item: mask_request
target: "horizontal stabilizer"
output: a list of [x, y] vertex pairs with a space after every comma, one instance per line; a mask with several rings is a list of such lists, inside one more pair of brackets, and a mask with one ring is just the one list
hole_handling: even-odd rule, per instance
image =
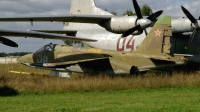
[[177, 55], [179, 54], [173, 56], [174, 58], [169, 57], [171, 56], [144, 56], [149, 59], [150, 59], [156, 64], [164, 64], [162, 63], [169, 64], [175, 64], [175, 63], [179, 65], [185, 64], [182, 62], [186, 62], [187, 61], [185, 57], [186, 56], [188, 55]]

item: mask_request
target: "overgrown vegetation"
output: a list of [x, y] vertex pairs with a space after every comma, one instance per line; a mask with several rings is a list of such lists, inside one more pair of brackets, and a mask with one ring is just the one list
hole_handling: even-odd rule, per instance
[[[92, 77], [82, 77], [82, 75], [73, 74], [73, 77], [70, 79], [67, 78], [51, 77], [48, 75], [50, 71], [37, 69], [32, 68], [17, 64], [10, 64], [6, 65], [0, 65], [1, 72], [0, 77], [0, 88], [7, 87], [15, 90], [19, 93], [55, 93], [64, 92], [85, 91], [99, 91], [120, 90], [140, 89], [151, 88], [163, 88], [184, 87], [200, 87], [200, 76], [198, 73], [188, 74], [190, 75], [183, 74], [179, 74], [171, 76], [164, 76], [152, 75], [152, 73], [147, 74], [146, 76], [134, 77], [122, 77], [118, 76], [114, 77], [109, 77], [105, 75], [98, 76]], [[40, 74], [47, 74], [45, 75], [23, 75], [8, 73], [9, 70], [14, 70], [28, 72], [32, 72]]]
[[[71, 79], [55, 77], [48, 75], [50, 71], [46, 70], [35, 69], [18, 64], [9, 64], [7, 65], [0, 65], [0, 71], [1, 69], [0, 78], [0, 100], [1, 106], [0, 111], [63, 111], [117, 111], [147, 111], [145, 112], [156, 111], [199, 111], [200, 97], [199, 98], [200, 86], [200, 74], [196, 73], [187, 74], [183, 74], [183, 73], [170, 76], [165, 75], [165, 76], [156, 75], [152, 73], [148, 73], [147, 75], [138, 77], [123, 77], [119, 76], [113, 77], [109, 77], [104, 75], [93, 77], [84, 77], [80, 74], [73, 74], [73, 77]], [[38, 73], [33, 75], [20, 75], [8, 73], [9, 70], [12, 70]], [[16, 96], [14, 97], [8, 97], [10, 96]]]
[[31, 52], [18, 52], [10, 53], [0, 52], [0, 57], [14, 56], [23, 56], [30, 53]]

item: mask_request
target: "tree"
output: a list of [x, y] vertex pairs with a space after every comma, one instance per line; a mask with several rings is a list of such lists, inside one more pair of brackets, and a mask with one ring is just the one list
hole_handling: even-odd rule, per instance
[[110, 13], [116, 16], [117, 14], [117, 12], [113, 11], [110, 12]]
[[125, 10], [122, 15], [126, 16], [125, 15], [131, 16], [135, 15], [137, 14], [133, 13], [133, 12], [130, 8], [130, 10]]
[[108, 11], [106, 7], [104, 10], [104, 11]]
[[141, 11], [142, 15], [144, 16], [148, 16], [154, 13], [152, 12], [151, 8], [147, 5], [146, 4], [142, 6]]
[[67, 41], [64, 41], [65, 44], [71, 46], [84, 46], [85, 44], [83, 42], [77, 41], [65, 40]]
[[[143, 5], [141, 9], [140, 9], [143, 16], [148, 16], [152, 14], [153, 14], [151, 9], [148, 5], [144, 4], [146, 5]], [[122, 15], [126, 16], [124, 15], [132, 16], [137, 14], [132, 12], [134, 11], [130, 10], [125, 10]]]
[[10, 53], [0, 52], [0, 57], [14, 56], [23, 56], [30, 53], [32, 52], [18, 52]]

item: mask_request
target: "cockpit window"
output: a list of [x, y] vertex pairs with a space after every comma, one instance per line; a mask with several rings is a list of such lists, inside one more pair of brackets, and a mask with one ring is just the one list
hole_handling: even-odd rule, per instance
[[49, 46], [45, 46], [45, 50], [49, 51], [53, 51], [53, 49]]
[[44, 47], [41, 48], [35, 52], [40, 52], [44, 50]]
[[53, 46], [55, 45], [51, 44], [47, 44], [49, 45], [45, 45], [45, 46], [41, 48], [37, 51], [36, 52], [49, 51], [53, 51]]

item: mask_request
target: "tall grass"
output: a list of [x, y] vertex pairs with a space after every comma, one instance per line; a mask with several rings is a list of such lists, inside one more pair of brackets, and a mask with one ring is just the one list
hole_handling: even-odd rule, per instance
[[145, 76], [135, 77], [109, 77], [105, 75], [102, 75], [94, 77], [85, 77], [87, 78], [79, 77], [74, 77], [70, 79], [66, 78], [53, 77], [49, 77], [38, 75], [23, 75], [8, 73], [9, 70], [14, 70], [18, 71], [31, 72], [42, 74], [49, 74], [50, 71], [37, 69], [32, 68], [17, 64], [10, 64], [6, 65], [0, 65], [0, 87], [7, 87], [12, 88], [19, 92], [20, 93], [53, 93], [62, 92], [83, 91], [99, 91], [120, 90], [140, 89], [147, 88], [160, 88], [181, 87], [199, 87], [200, 85], [200, 75], [196, 73], [190, 74], [184, 74], [182, 73], [171, 76], [151, 76], [152, 74], [150, 73]]

